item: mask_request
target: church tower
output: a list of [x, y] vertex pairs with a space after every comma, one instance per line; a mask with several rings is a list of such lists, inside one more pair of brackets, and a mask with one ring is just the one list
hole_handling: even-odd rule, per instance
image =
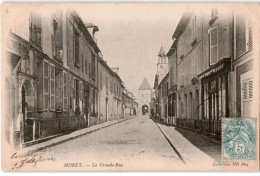
[[158, 56], [157, 70], [157, 74], [159, 78], [158, 80], [158, 84], [160, 84], [161, 81], [168, 72], [168, 58], [167, 58], [163, 48], [163, 46], [161, 46]]

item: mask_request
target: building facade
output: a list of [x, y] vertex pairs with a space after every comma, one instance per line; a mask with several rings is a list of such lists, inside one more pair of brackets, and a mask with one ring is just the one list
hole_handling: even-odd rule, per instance
[[[122, 99], [123, 83], [119, 76], [108, 67], [101, 57], [99, 48], [94, 37], [94, 32], [91, 35], [88, 28], [77, 13], [73, 11], [66, 11], [56, 10], [44, 17], [38, 12], [28, 12], [28, 19], [24, 21], [20, 21], [11, 28], [7, 40], [7, 45], [5, 49], [5, 58], [2, 62], [7, 65], [4, 77], [4, 90], [2, 95], [8, 100], [7, 104], [3, 106], [5, 117], [5, 136], [10, 145], [16, 147], [24, 147], [47, 140], [65, 133], [101, 123], [106, 121], [118, 119], [123, 117], [123, 104]], [[93, 31], [99, 31], [97, 27], [94, 27]], [[109, 84], [106, 84], [106, 77]]]
[[169, 113], [168, 110], [169, 103], [168, 101], [169, 79], [169, 74], [166, 74], [164, 78], [161, 81], [157, 88], [158, 90], [158, 94], [157, 98], [159, 109], [160, 118], [158, 120], [163, 122], [167, 124], [170, 122], [168, 114]]
[[142, 108], [146, 107], [148, 108], [148, 112], [150, 112], [150, 106], [149, 108], [150, 104], [151, 94], [152, 91], [150, 86], [146, 78], [144, 78], [138, 90], [138, 101], [139, 111], [137, 112], [142, 113]]
[[[253, 16], [247, 15], [242, 11], [230, 10], [228, 11], [222, 8], [213, 8], [211, 9], [205, 9], [198, 11], [186, 11], [181, 18], [172, 37], [173, 43], [167, 54], [169, 62], [169, 77], [168, 100], [168, 117], [173, 117], [173, 121], [169, 120], [168, 123], [185, 128], [198, 130], [204, 133], [215, 137], [219, 139], [221, 132], [221, 119], [231, 117], [252, 117], [257, 115], [258, 111], [252, 108], [258, 101], [252, 95], [258, 95], [254, 81], [259, 82], [252, 71], [254, 66], [259, 62], [254, 59], [259, 56], [259, 51], [254, 49], [254, 39], [259, 30], [258, 22], [252, 22]], [[158, 77], [154, 84], [158, 84]], [[156, 96], [160, 97], [160, 91]], [[164, 112], [159, 115], [165, 116]], [[161, 100], [158, 100], [159, 105]]]

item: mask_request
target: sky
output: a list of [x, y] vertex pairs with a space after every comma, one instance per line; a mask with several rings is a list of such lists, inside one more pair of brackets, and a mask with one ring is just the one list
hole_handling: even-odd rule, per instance
[[173, 41], [172, 36], [176, 26], [185, 8], [185, 6], [179, 4], [157, 3], [136, 3], [138, 4], [130, 3], [109, 3], [105, 4], [90, 4], [72, 7], [81, 17], [84, 22], [90, 22], [98, 26], [100, 30], [94, 35], [97, 39], [97, 43], [102, 53], [103, 57], [107, 62], [110, 67], [119, 67], [119, 75], [125, 84], [127, 89], [131, 91], [137, 98], [138, 94], [138, 89], [143, 79], [147, 78], [151, 87], [153, 87], [154, 79], [157, 69], [158, 54], [161, 46], [163, 46], [166, 53], [169, 49]]

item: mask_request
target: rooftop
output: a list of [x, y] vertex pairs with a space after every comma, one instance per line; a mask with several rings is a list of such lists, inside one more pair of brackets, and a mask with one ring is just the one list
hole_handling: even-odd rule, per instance
[[138, 90], [150, 90], [151, 88], [151, 86], [149, 84], [147, 79], [145, 78], [144, 78]]

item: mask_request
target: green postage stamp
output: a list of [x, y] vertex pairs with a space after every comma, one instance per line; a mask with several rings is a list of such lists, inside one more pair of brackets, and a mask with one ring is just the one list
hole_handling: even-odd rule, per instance
[[222, 120], [222, 159], [225, 160], [255, 160], [256, 158], [256, 119], [254, 118], [226, 118]]

